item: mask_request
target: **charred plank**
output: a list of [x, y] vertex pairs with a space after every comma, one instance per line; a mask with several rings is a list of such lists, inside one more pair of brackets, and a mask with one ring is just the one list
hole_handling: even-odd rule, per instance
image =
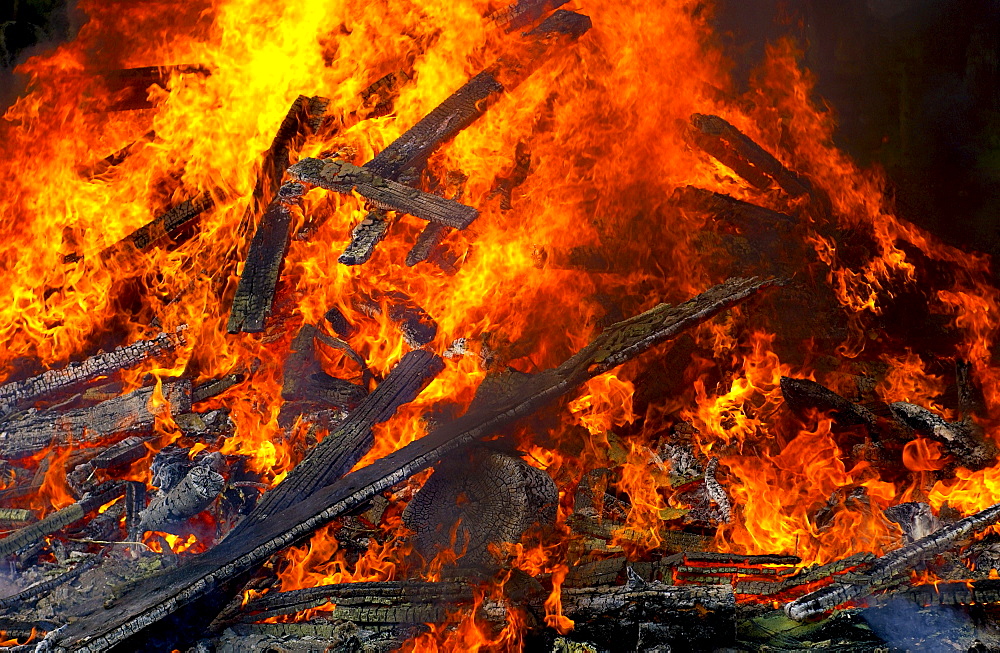
[[0, 386], [0, 416], [11, 412], [14, 408], [40, 398], [85, 382], [100, 376], [108, 376], [138, 364], [148, 359], [173, 350], [185, 343], [184, 330], [188, 327], [182, 326], [174, 332], [164, 332], [149, 340], [141, 340], [106, 353], [97, 354], [77, 363], [71, 363], [63, 368], [51, 370], [25, 380], [10, 382]]
[[368, 212], [363, 220], [352, 229], [350, 242], [338, 259], [339, 262], [345, 265], [360, 265], [366, 262], [371, 258], [378, 243], [384, 239], [389, 227], [389, 219], [384, 210], [376, 209]]
[[970, 420], [952, 423], [925, 408], [905, 402], [895, 402], [890, 405], [890, 409], [896, 418], [917, 432], [942, 444], [957, 460], [961, 465], [975, 471], [991, 466], [996, 463], [998, 452], [997, 445], [987, 437], [981, 427]]
[[863, 406], [849, 401], [838, 394], [811, 380], [782, 377], [780, 381], [780, 386], [786, 403], [795, 410], [814, 409], [822, 411], [832, 411], [835, 415], [838, 423], [845, 426], [865, 425], [871, 427], [875, 427], [877, 423], [877, 417], [869, 410]]
[[268, 207], [254, 235], [231, 309], [227, 329], [232, 334], [243, 332], [254, 333], [263, 331], [265, 320], [271, 310], [279, 277], [290, 242], [290, 232], [293, 215], [293, 207], [298, 206], [306, 189], [301, 183], [285, 183], [279, 190], [275, 198]]

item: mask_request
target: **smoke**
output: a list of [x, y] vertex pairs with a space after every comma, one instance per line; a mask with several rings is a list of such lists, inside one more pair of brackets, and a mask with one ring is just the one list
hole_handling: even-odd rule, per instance
[[861, 613], [871, 630], [892, 648], [918, 653], [937, 653], [944, 650], [968, 650], [977, 643], [977, 632], [970, 617], [953, 606], [939, 606], [924, 608], [904, 599], [896, 599], [882, 606], [866, 609]]

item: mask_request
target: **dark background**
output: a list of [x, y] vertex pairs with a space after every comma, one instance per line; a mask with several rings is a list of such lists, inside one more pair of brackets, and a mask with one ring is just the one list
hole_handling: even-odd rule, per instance
[[[838, 120], [837, 143], [863, 166], [878, 165], [886, 170], [899, 213], [950, 243], [1000, 256], [1000, 0], [719, 0], [716, 17], [719, 38], [728, 56], [735, 62], [734, 80], [746, 80], [750, 71], [760, 63], [766, 42], [791, 34], [805, 50], [807, 67], [818, 76], [817, 93], [832, 105]], [[5, 107], [19, 92], [18, 83], [9, 68], [32, 53], [70, 37], [83, 19], [66, 0], [0, 0], [0, 107]]]

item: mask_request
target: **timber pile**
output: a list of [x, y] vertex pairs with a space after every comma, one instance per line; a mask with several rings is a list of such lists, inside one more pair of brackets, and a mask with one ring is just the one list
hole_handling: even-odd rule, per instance
[[[733, 322], [753, 322], [762, 305], [797, 288], [775, 277], [798, 275], [797, 233], [829, 205], [809, 182], [720, 116], [694, 114], [687, 132], [690, 143], [760, 191], [773, 191], [781, 211], [691, 186], [675, 189], [671, 207], [705, 216], [705, 232], [750, 247], [755, 257], [735, 257], [739, 273], [678, 305], [660, 304], [629, 319], [609, 308], [591, 342], [552, 368], [529, 374], [496, 364], [503, 358], [482, 341], [481, 362], [488, 373], [464, 413], [446, 402], [424, 414], [427, 434], [361, 468], [356, 467], [375, 447], [375, 431], [418, 397], [452, 358], [473, 352], [465, 338], [438, 349], [438, 322], [405, 291], [392, 287], [355, 293], [327, 311], [323, 323], [298, 323], [279, 313], [283, 264], [293, 236], [306, 239], [324, 224], [323, 215], [302, 215], [303, 197], [310, 189], [362, 197], [367, 216], [353, 228], [339, 263], [357, 266], [369, 261], [400, 213], [427, 221], [405, 261], [450, 267], [444, 242], [451, 231], [470, 228], [480, 209], [462, 203], [466, 177], [461, 171], [427, 171], [429, 157], [592, 26], [589, 17], [559, 8], [563, 0], [521, 0], [486, 17], [510, 33], [540, 23], [517, 37], [505, 53], [362, 166], [340, 151], [295, 160], [311, 137], [345, 127], [326, 117], [326, 98], [298, 96], [262, 159], [233, 260], [215, 262], [213, 276], [236, 279], [237, 259], [244, 265], [229, 305], [228, 334], [286, 330], [289, 346], [280, 364], [280, 404], [270, 413], [297, 448], [298, 462], [271, 487], [225, 444], [236, 428], [217, 399], [267, 377], [258, 360], [241, 362], [218, 379], [136, 377], [124, 371], [184, 352], [185, 327], [0, 385], [0, 558], [20, 574], [15, 590], [0, 598], [0, 630], [8, 637], [42, 636], [38, 651], [211, 650], [389, 650], [437, 625], [451, 629], [463, 613], [491, 634], [518, 622], [527, 646], [557, 650], [795, 650], [833, 641], [843, 650], [879, 647], [878, 610], [902, 604], [914, 608], [1000, 606], [1000, 536], [974, 538], [1000, 521], [1000, 504], [965, 517], [915, 500], [891, 507], [879, 517], [898, 526], [902, 543], [880, 556], [862, 552], [810, 567], [788, 552], [755, 555], [719, 550], [717, 533], [743, 516], [725, 460], [731, 448], [703, 456], [695, 428], [679, 419], [658, 441], [637, 452], [622, 434], [610, 430], [600, 465], [567, 479], [541, 470], [512, 443], [516, 429], [542, 433], [581, 386], [664, 343], [661, 395], [676, 393], [699, 350], [689, 331], [724, 312]], [[885, 403], [869, 383], [848, 397], [811, 379], [781, 377], [780, 388], [788, 417], [826, 416], [845, 461], [898, 471], [901, 451], [916, 442], [933, 441], [947, 459], [935, 475], [993, 467], [1000, 451], [977, 420], [984, 410], [970, 363], [957, 362], [957, 420], [910, 402]], [[411, 550], [402, 579], [290, 588], [281, 585], [281, 555], [325, 527], [350, 566], [375, 545], [386, 546], [391, 519]], [[105, 257], [133, 254], [180, 237], [226, 193], [200, 189], [100, 254]], [[382, 379], [349, 342], [365, 319], [384, 318], [402, 334], [407, 350]], [[538, 266], [615, 276], [632, 269], [608, 241], [537, 254]], [[669, 503], [657, 508], [658, 527], [637, 523], [621, 478], [637, 453]], [[107, 75], [125, 109], [137, 103], [136, 93], [204, 68], [145, 68]], [[844, 509], [875, 514], [868, 488], [860, 483], [839, 489], [809, 515], [821, 535]], [[499, 171], [486, 198], [512, 211], [515, 191], [533, 172], [530, 145], [519, 140], [510, 171]], [[409, 73], [385, 74], [362, 92], [356, 120], [388, 114]], [[559, 564], [528, 574], [520, 557], [532, 545], [557, 553]], [[323, 367], [326, 351], [336, 350], [356, 366], [356, 376], [338, 379]], [[569, 460], [580, 455], [586, 439], [573, 431], [550, 447]], [[134, 143], [81, 172], [97, 176], [128, 159]], [[30, 499], [55, 492], [62, 508], [44, 514]], [[942, 580], [933, 586], [913, 581], [919, 572]]]

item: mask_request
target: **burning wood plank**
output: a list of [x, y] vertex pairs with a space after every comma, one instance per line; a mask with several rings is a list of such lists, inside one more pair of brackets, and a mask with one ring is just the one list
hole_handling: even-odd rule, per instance
[[293, 208], [299, 205], [306, 190], [302, 184], [290, 182], [281, 186], [274, 201], [269, 205], [252, 240], [245, 264], [231, 308], [227, 329], [232, 334], [243, 332], [254, 333], [263, 331], [265, 320], [271, 310], [285, 254], [289, 248]]
[[[220, 589], [230, 581], [257, 567], [272, 555], [450, 454], [538, 410], [587, 381], [645, 352], [654, 345], [676, 335], [749, 298], [774, 281], [750, 278], [729, 280], [678, 306], [662, 305], [608, 328], [586, 347], [559, 366], [509, 385], [504, 393], [475, 403], [465, 415], [395, 452], [320, 489], [314, 479], [321, 477], [328, 482], [334, 478], [327, 470], [297, 472], [298, 466], [276, 490], [286, 486], [295, 474], [309, 483], [298, 482], [286, 495], [297, 497], [310, 488], [314, 489], [306, 498], [278, 512], [275, 499], [260, 507], [241, 525], [253, 523], [253, 528], [239, 527], [212, 550], [169, 572], [145, 581], [121, 596], [106, 600], [99, 598], [50, 639], [54, 651], [104, 651], [148, 629], [185, 606]], [[203, 609], [183, 621], [172, 620], [171, 636], [175, 641], [200, 635], [205, 616]], [[332, 449], [347, 438], [332, 434], [322, 441]], [[311, 454], [299, 467], [312, 468], [321, 456]], [[175, 624], [189, 622], [190, 632], [180, 632]]]
[[458, 229], [465, 229], [480, 214], [476, 209], [405, 185], [377, 175], [367, 169], [341, 160], [305, 158], [290, 167], [287, 172], [296, 180], [345, 194], [356, 192], [384, 210], [394, 210]]
[[706, 190], [692, 186], [685, 186], [674, 191], [671, 199], [683, 207], [689, 207], [706, 213], [716, 220], [733, 226], [744, 232], [759, 233], [766, 229], [785, 232], [798, 221], [786, 214], [771, 210], [727, 195]]
[[790, 618], [799, 621], [821, 614], [842, 604], [863, 598], [894, 577], [911, 569], [916, 565], [946, 551], [973, 534], [1000, 521], [1000, 503], [941, 528], [935, 532], [880, 557], [865, 571], [863, 578], [855, 582], [836, 582], [786, 604], [784, 610]]
[[389, 227], [389, 219], [385, 211], [377, 208], [368, 212], [363, 220], [352, 230], [349, 244], [337, 260], [344, 265], [359, 265], [365, 263], [371, 258], [378, 243], [384, 239]]
[[845, 426], [864, 425], [874, 428], [877, 424], [877, 418], [870, 410], [859, 404], [854, 403], [814, 381], [787, 377], [781, 377], [780, 385], [785, 402], [795, 410], [814, 409], [834, 412], [838, 423]]
[[773, 156], [727, 121], [715, 115], [692, 114], [689, 133], [693, 141], [703, 150], [731, 169], [752, 185], [762, 190], [770, 189], [775, 183], [788, 194], [795, 197], [807, 194], [811, 191], [809, 184], [790, 171]]
[[998, 452], [997, 445], [985, 435], [982, 429], [971, 420], [953, 423], [922, 407], [905, 402], [895, 402], [890, 405], [890, 409], [896, 418], [917, 432], [942, 444], [949, 453], [953, 454], [961, 465], [975, 471], [989, 467], [996, 463]]
[[63, 368], [51, 370], [25, 380], [10, 382], [0, 386], [0, 416], [8, 414], [14, 409], [29, 402], [101, 376], [107, 376], [136, 365], [148, 359], [173, 350], [185, 343], [183, 331], [188, 327], [182, 326], [172, 333], [164, 332], [149, 340], [141, 340], [106, 353], [97, 354], [77, 363], [71, 363]]
[[56, 532], [84, 518], [89, 513], [99, 508], [110, 501], [123, 495], [126, 487], [121, 483], [112, 483], [110, 488], [106, 488], [95, 494], [49, 515], [43, 519], [17, 531], [0, 540], [0, 558], [10, 555], [27, 546], [40, 541], [46, 536]]
[[[154, 425], [155, 415], [150, 408], [155, 386], [138, 389], [120, 397], [102, 402], [92, 407], [65, 411], [32, 414], [4, 423], [0, 428], [0, 459], [18, 459], [35, 454], [51, 446], [61, 446], [74, 442], [95, 442], [116, 434], [136, 434], [150, 431]], [[190, 410], [190, 381], [180, 380], [162, 384], [163, 396], [177, 413]]]
[[183, 64], [179, 65], [153, 66], [105, 71], [99, 73], [103, 79], [108, 91], [116, 97], [115, 102], [101, 110], [110, 112], [139, 110], [153, 107], [154, 103], [148, 99], [148, 89], [154, 85], [165, 88], [173, 75], [191, 75], [210, 76], [212, 71], [201, 65]]
[[448, 232], [448, 227], [440, 224], [431, 222], [427, 224], [418, 236], [417, 240], [407, 255], [405, 263], [409, 268], [428, 259], [433, 251], [438, 247]]
[[552, 11], [565, 4], [567, 0], [520, 0], [515, 3], [497, 10], [487, 15], [486, 19], [498, 25], [502, 25], [508, 33], [529, 25], [546, 13]]

